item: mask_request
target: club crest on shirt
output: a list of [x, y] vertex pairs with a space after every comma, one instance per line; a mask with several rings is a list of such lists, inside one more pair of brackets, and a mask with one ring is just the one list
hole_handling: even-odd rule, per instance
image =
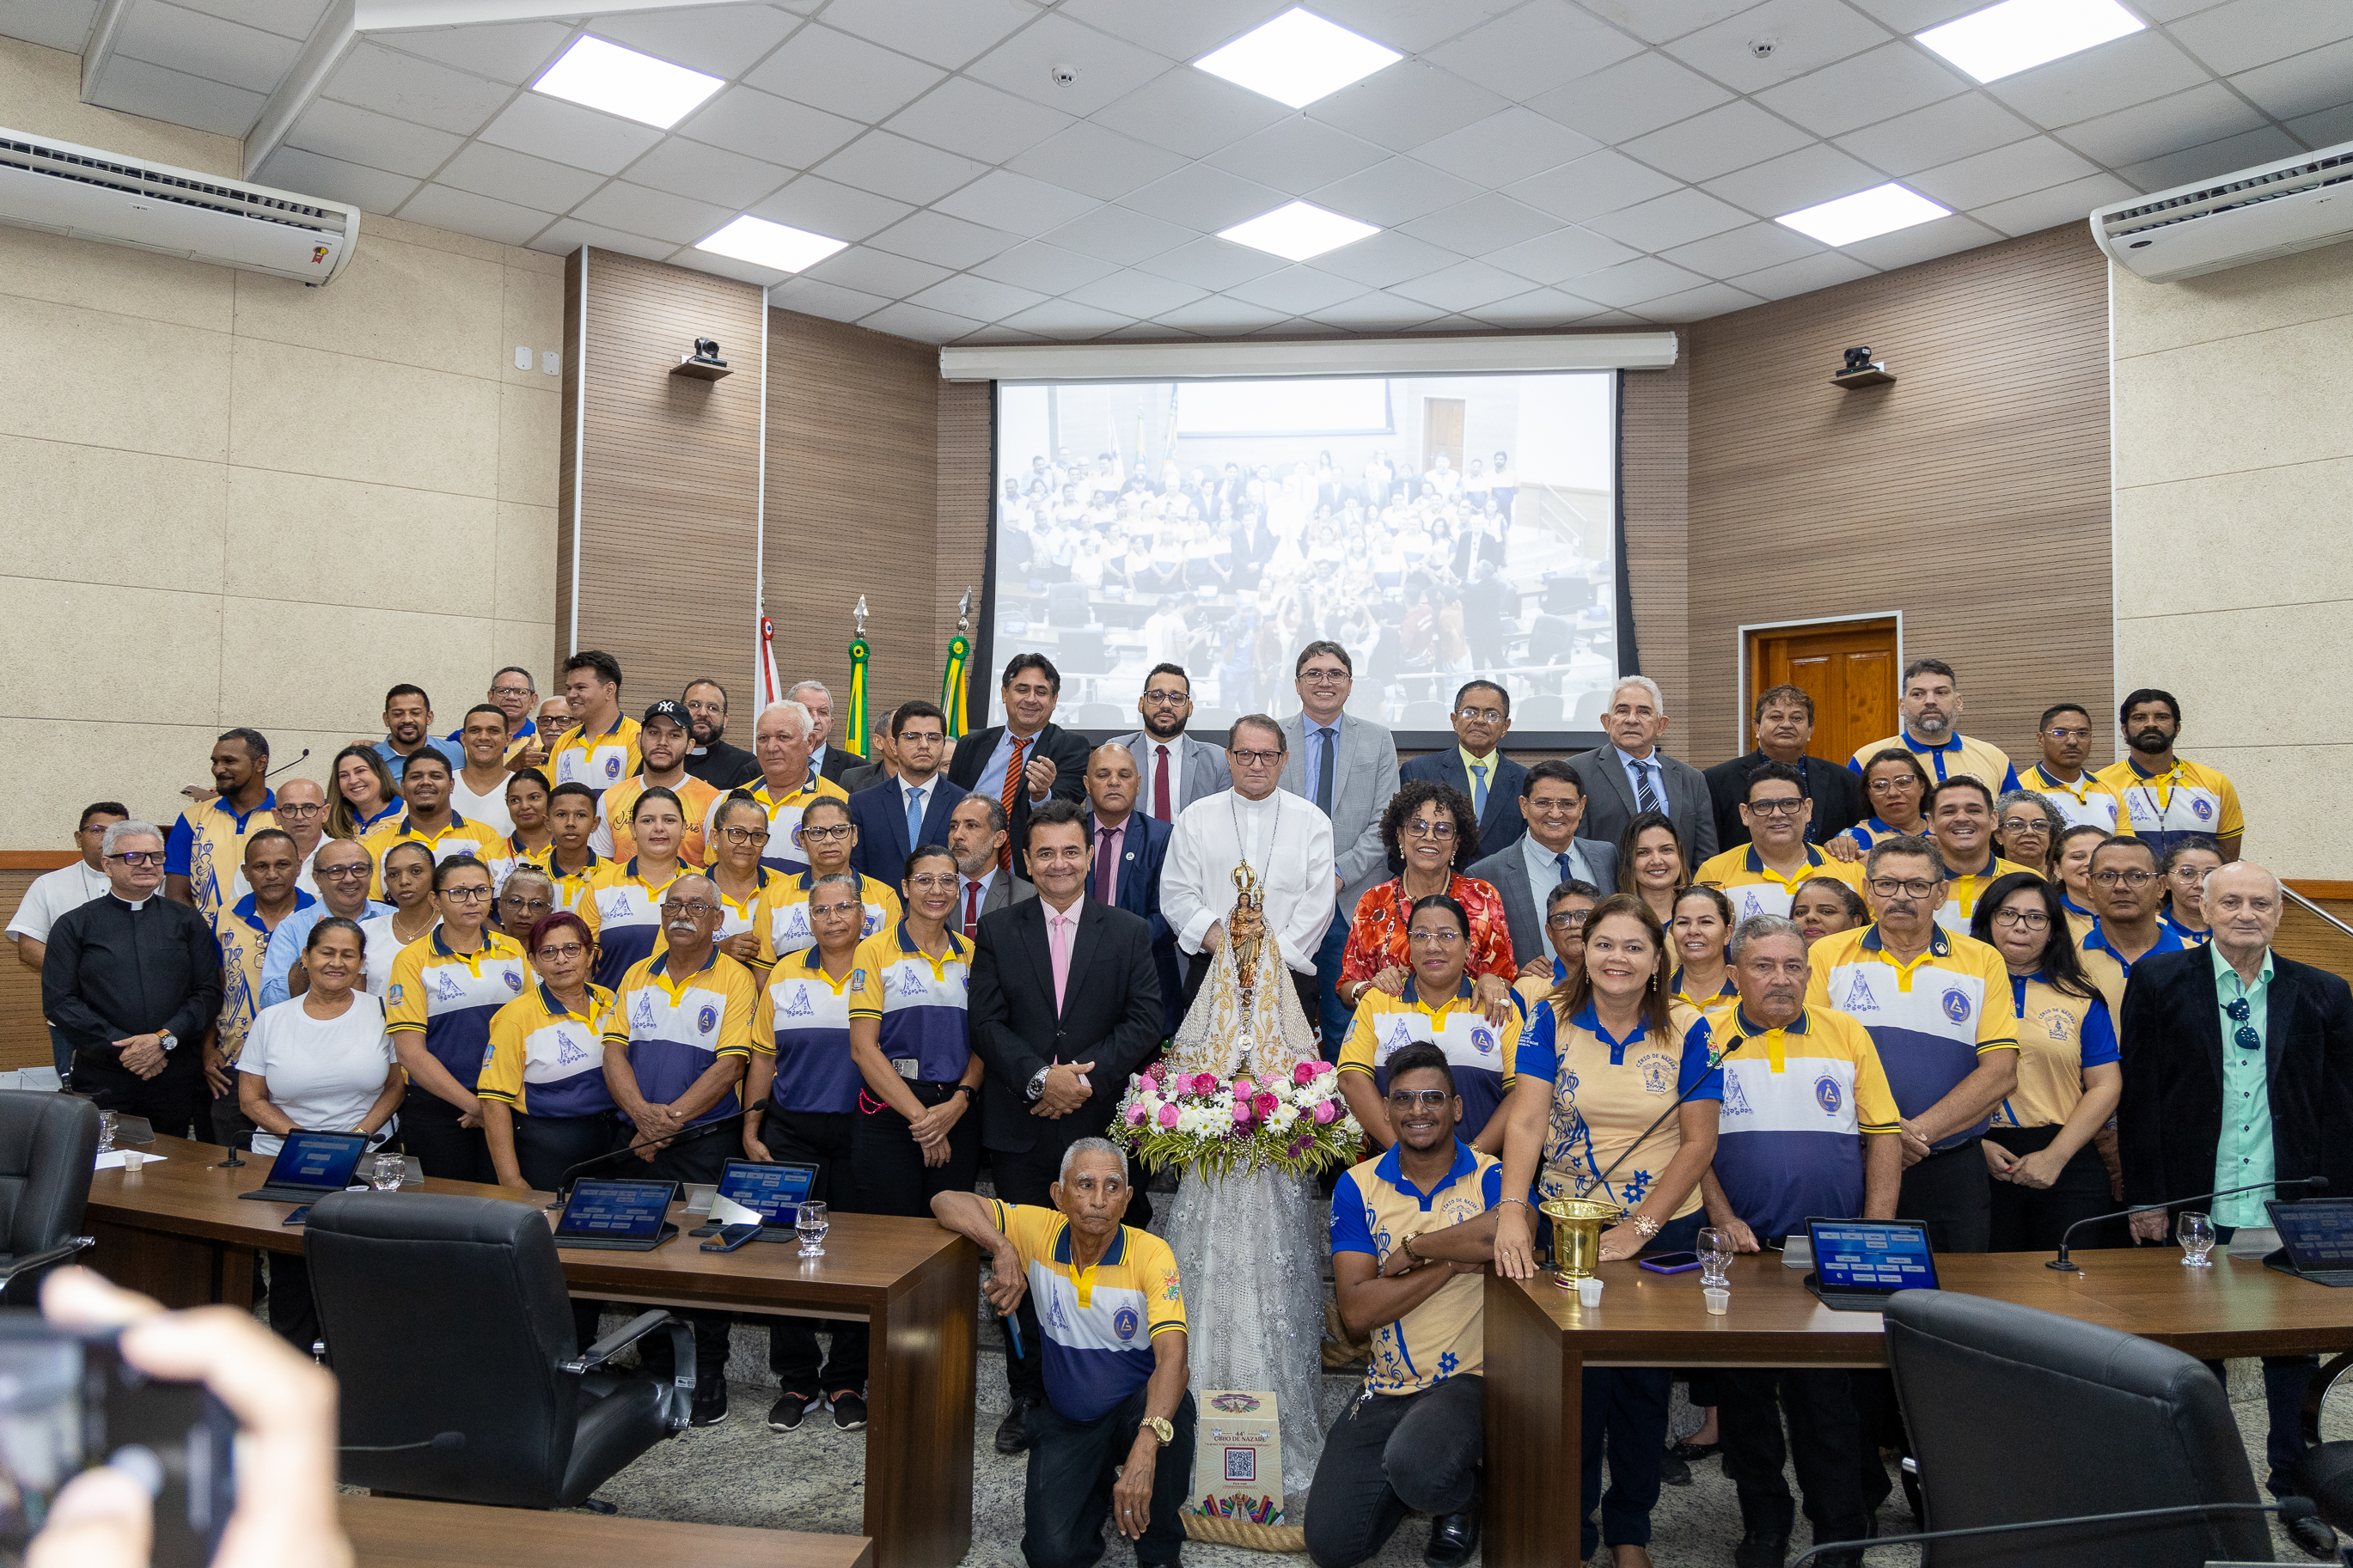
[[865, 976], [862, 967], [854, 968], [850, 981], [849, 989], [856, 990], [863, 989], [865, 983]]
[[386, 1004], [391, 1006], [396, 1006], [401, 1004], [404, 994], [404, 986], [398, 984], [393, 984], [390, 988]]
[[1175, 1301], [1179, 1300], [1181, 1294], [1179, 1275], [1175, 1269], [1163, 1270], [1162, 1298], [1166, 1300]]
[[464, 999], [464, 992], [452, 972], [444, 971], [437, 979], [436, 999], [443, 1001], [460, 1001]]
[[1814, 1095], [1818, 1104], [1826, 1115], [1837, 1115], [1843, 1106], [1843, 1089], [1836, 1079], [1826, 1073], [1815, 1079]]
[[523, 981], [520, 973], [511, 969], [503, 973], [502, 979], [511, 992], [520, 994], [523, 987]]
[[1113, 1325], [1115, 1334], [1123, 1342], [1132, 1341], [1140, 1321], [1134, 1309], [1124, 1307], [1115, 1313]]
[[719, 1016], [717, 1008], [713, 1005], [706, 1005], [699, 1011], [696, 1021], [698, 1033], [705, 1035], [711, 1034], [717, 1025]]
[[650, 1030], [656, 1026], [656, 1017], [650, 995], [641, 994], [632, 1015], [632, 1025], [634, 1028]]
[[1380, 1054], [1382, 1061], [1413, 1042], [1413, 1030], [1409, 1020], [1402, 1016], [1394, 1018], [1386, 1038], [1382, 1041]]
[[783, 1016], [790, 1017], [807, 1017], [814, 1016], [814, 1007], [806, 987], [796, 987], [793, 1001], [785, 1008]]
[[2058, 1007], [2042, 1010], [2037, 1018], [2052, 1040], [2063, 1044], [2069, 1042], [2073, 1037], [2073, 1022], [2068, 1012]]
[[1482, 1026], [1472, 1028], [1471, 1038], [1474, 1050], [1482, 1056], [1493, 1055], [1496, 1049], [1496, 1038], [1492, 1030]]
[[1643, 1075], [1646, 1090], [1653, 1095], [1672, 1094], [1675, 1085], [1674, 1064], [1671, 1058], [1662, 1053], [1641, 1058], [1639, 1067]]
[[925, 988], [921, 978], [912, 967], [902, 972], [899, 994], [902, 997], [921, 998], [925, 994]]
[[567, 1033], [559, 1030], [558, 1037], [557, 1066], [570, 1066], [587, 1059], [589, 1054]]
[[1721, 1109], [1722, 1117], [1746, 1116], [1754, 1114], [1746, 1099], [1741, 1078], [1737, 1073], [1728, 1072], [1724, 1077], [1724, 1098]]
[[1875, 997], [1863, 976], [1856, 974], [1842, 1005], [1843, 1010], [1852, 1013], [1877, 1010]]
[[1971, 1006], [1968, 997], [1957, 988], [1949, 988], [1943, 993], [1941, 1003], [1943, 1012], [1955, 1024], [1966, 1023], [1970, 1016]]
[[789, 913], [784, 917], [779, 936], [783, 942], [812, 937], [812, 933], [807, 916], [807, 904], [790, 906]]
[[1744, 918], [1768, 913], [1757, 890], [1750, 889], [1743, 892], [1739, 913]]
[[617, 780], [621, 776], [622, 760], [619, 756], [611, 756], [605, 759], [603, 765], [606, 775], [608, 780]]
[[2190, 803], [2191, 811], [2202, 821], [2211, 819], [2213, 815], [2213, 805], [2204, 798], [2193, 798]]

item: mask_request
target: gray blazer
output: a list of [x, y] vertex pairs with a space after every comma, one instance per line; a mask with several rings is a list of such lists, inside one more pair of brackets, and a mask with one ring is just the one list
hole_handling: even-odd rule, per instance
[[[1587, 804], [1578, 833], [1616, 846], [1637, 810], [1632, 788], [1614, 744], [1573, 758], [1568, 764], [1584, 783]], [[1704, 776], [1699, 770], [1654, 750], [1666, 795], [1664, 808], [1676, 831], [1688, 870], [1694, 871], [1717, 850], [1714, 805]]]
[[[1352, 921], [1355, 906], [1367, 889], [1390, 876], [1379, 819], [1399, 786], [1399, 765], [1393, 736], [1387, 727], [1343, 713], [1335, 740], [1335, 773], [1332, 813], [1335, 871], [1341, 882], [1337, 906], [1339, 917]], [[1307, 798], [1305, 763], [1306, 729], [1304, 713], [1295, 713], [1282, 721], [1288, 751], [1279, 787]]]
[[[1533, 958], [1553, 956], [1543, 921], [1543, 902], [1556, 883], [1538, 889], [1532, 885], [1522, 841], [1514, 841], [1504, 849], [1472, 865], [1463, 874], [1495, 887], [1504, 905], [1515, 963], [1524, 966]], [[1615, 847], [1579, 837], [1574, 845], [1597, 878], [1596, 888], [1604, 898], [1615, 891], [1617, 856]]]
[[[1174, 804], [1179, 811], [1183, 805], [1231, 788], [1230, 769], [1223, 747], [1198, 739], [1188, 733], [1178, 738], [1182, 800]], [[1140, 781], [1137, 807], [1151, 814], [1150, 759], [1152, 747], [1156, 743], [1146, 732], [1140, 731], [1113, 737], [1110, 742], [1124, 747], [1135, 761]]]

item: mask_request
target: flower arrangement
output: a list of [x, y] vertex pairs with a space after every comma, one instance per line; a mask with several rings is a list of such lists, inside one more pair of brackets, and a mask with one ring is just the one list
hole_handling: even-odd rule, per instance
[[1178, 1073], [1162, 1062], [1134, 1077], [1108, 1132], [1147, 1168], [1186, 1167], [1218, 1174], [1271, 1167], [1298, 1176], [1351, 1163], [1358, 1157], [1362, 1131], [1339, 1092], [1336, 1068], [1326, 1061], [1301, 1061], [1288, 1075], [1240, 1073], [1229, 1080], [1208, 1072]]

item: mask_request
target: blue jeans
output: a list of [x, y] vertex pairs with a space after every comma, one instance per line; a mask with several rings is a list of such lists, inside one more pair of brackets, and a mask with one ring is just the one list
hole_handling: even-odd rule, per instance
[[1333, 1060], [1345, 1042], [1353, 1015], [1339, 1001], [1336, 989], [1351, 926], [1345, 916], [1336, 913], [1315, 956], [1315, 978], [1320, 1004], [1318, 1020], [1325, 1060]]
[[[1658, 1500], [1672, 1376], [1672, 1369], [1587, 1367], [1583, 1373], [1580, 1518], [1581, 1557], [1590, 1559], [1598, 1543], [1647, 1545], [1651, 1539], [1651, 1511]], [[1644, 1249], [1645, 1253], [1691, 1250], [1704, 1219], [1704, 1208], [1664, 1225]], [[1604, 1444], [1608, 1450], [1610, 1483], [1606, 1494], [1601, 1486]], [[1599, 1531], [1592, 1521], [1597, 1502], [1601, 1515]]]

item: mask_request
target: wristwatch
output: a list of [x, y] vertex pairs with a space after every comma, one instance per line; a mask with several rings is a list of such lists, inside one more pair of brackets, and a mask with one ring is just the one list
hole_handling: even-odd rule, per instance
[[1175, 1435], [1174, 1426], [1169, 1420], [1161, 1417], [1145, 1416], [1140, 1423], [1141, 1427], [1151, 1430], [1161, 1444], [1165, 1446], [1173, 1445]]
[[[978, 1092], [977, 1086], [958, 1083], [955, 1087], [955, 1091], [965, 1096], [969, 1104], [976, 1102]], [[1652, 1226], [1655, 1230], [1655, 1222]]]
[[1029, 1079], [1026, 1088], [1026, 1094], [1029, 1100], [1035, 1101], [1040, 1098], [1050, 1068], [1042, 1066]]
[[160, 1031], [158, 1035], [159, 1045], [167, 1055], [175, 1049], [179, 1042], [175, 1035], [168, 1031]]
[[1400, 1249], [1411, 1259], [1418, 1264], [1427, 1262], [1416, 1250], [1414, 1244], [1420, 1233], [1417, 1231], [1404, 1234], [1400, 1241]]

